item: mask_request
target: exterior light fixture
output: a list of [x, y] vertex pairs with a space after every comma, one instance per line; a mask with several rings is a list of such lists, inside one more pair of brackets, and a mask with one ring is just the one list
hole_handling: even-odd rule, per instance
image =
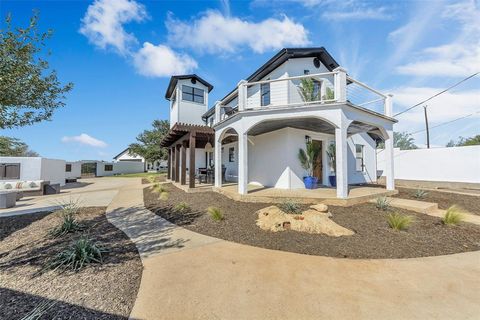
[[305, 137], [305, 141], [306, 143], [310, 143], [312, 140], [310, 136], [306, 135]]
[[207, 142], [204, 149], [205, 149], [206, 152], [211, 152], [213, 151], [213, 147], [211, 143], [209, 142]]

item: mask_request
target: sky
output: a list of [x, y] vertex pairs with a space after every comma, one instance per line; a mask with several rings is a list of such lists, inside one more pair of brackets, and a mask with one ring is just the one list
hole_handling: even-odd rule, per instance
[[[26, 26], [34, 8], [40, 12], [39, 28], [43, 30], [54, 29], [54, 35], [46, 44], [51, 53], [49, 61], [63, 83], [74, 82], [74, 89], [67, 95], [66, 106], [56, 111], [52, 120], [17, 129], [5, 130], [0, 134], [21, 139], [42, 156], [69, 160], [88, 159], [110, 160], [129, 145], [142, 130], [150, 128], [153, 119], [168, 119], [169, 104], [164, 97], [170, 75], [195, 73], [215, 86], [209, 97], [210, 103], [219, 100], [241, 80], [247, 77], [283, 47], [324, 47], [351, 76], [381, 91], [394, 94], [394, 113], [400, 112], [480, 70], [480, 4], [476, 1], [394, 1], [332, 0], [174, 1], [122, 0], [46, 1], [0, 0], [1, 29], [7, 13], [12, 15], [13, 26]], [[480, 134], [480, 74], [428, 103], [431, 146], [444, 146], [449, 140]], [[423, 107], [418, 107], [399, 116], [395, 131], [420, 132], [413, 135], [418, 146], [425, 146]], [[445, 123], [462, 117], [466, 118], [450, 123]]]

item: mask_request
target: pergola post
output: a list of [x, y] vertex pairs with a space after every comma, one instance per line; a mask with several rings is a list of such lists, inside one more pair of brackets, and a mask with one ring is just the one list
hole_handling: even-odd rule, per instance
[[180, 172], [179, 173], [180, 159], [180, 145], [175, 145], [175, 178], [175, 182], [179, 182], [179, 178]]
[[194, 131], [190, 132], [189, 141], [189, 153], [190, 151], [189, 158], [189, 188], [195, 188], [195, 174], [196, 170], [195, 165], [195, 160], [196, 140], [196, 133], [197, 132]]
[[222, 146], [222, 142], [220, 139], [221, 134], [216, 132], [215, 133], [214, 155], [214, 163], [215, 187], [218, 188], [222, 187], [222, 154], [221, 150]]
[[385, 169], [386, 177], [386, 189], [389, 190], [395, 190], [394, 167], [394, 145], [393, 141], [394, 139], [393, 134], [393, 130], [387, 130], [388, 137], [389, 138], [385, 140], [385, 147], [386, 157], [385, 155], [386, 165]]
[[180, 181], [181, 185], [185, 185], [186, 183], [186, 141], [183, 141], [181, 145], [181, 174]]
[[335, 136], [336, 158], [336, 188], [337, 198], [345, 199], [348, 195], [348, 167], [347, 160], [348, 156], [347, 149], [347, 127], [342, 123], [341, 127], [335, 129]]
[[175, 149], [173, 146], [170, 150], [172, 158], [171, 165], [171, 180], [174, 181], [175, 181], [176, 177], [175, 164], [176, 162]]
[[171, 178], [171, 150], [169, 147], [168, 152], [167, 169], [167, 179], [170, 180]]

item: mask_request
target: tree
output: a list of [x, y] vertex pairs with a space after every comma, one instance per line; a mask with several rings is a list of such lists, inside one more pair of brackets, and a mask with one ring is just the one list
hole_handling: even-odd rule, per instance
[[469, 146], [476, 145], [480, 145], [480, 135], [477, 135], [469, 138], [459, 137], [458, 141], [456, 143], [454, 140], [450, 140], [447, 144], [446, 147], [463, 146]]
[[49, 63], [40, 56], [49, 56], [50, 52], [44, 52], [46, 42], [53, 34], [51, 30], [42, 34], [38, 29], [38, 14], [36, 11], [30, 20], [29, 26], [25, 28], [12, 28], [10, 14], [5, 21], [5, 28], [0, 30], [0, 129], [11, 128], [29, 125], [45, 120], [49, 120], [56, 109], [64, 106], [65, 94], [72, 89], [73, 84], [69, 83], [63, 86], [57, 78], [56, 71], [49, 68]]
[[140, 134], [136, 137], [137, 143], [130, 144], [129, 148], [131, 153], [139, 155], [145, 158], [147, 161], [152, 162], [158, 160], [166, 160], [168, 156], [168, 152], [166, 148], [160, 147], [160, 143], [169, 130], [169, 124], [168, 120], [156, 120], [152, 123], [153, 129], [151, 130], [145, 130]]
[[0, 156], [7, 156], [30, 157], [35, 157], [39, 156], [39, 154], [29, 149], [29, 147], [27, 144], [16, 138], [4, 136], [0, 136]]
[[[407, 150], [418, 149], [414, 142], [414, 138], [409, 133], [405, 132], [394, 132], [394, 147], [396, 148], [400, 148], [400, 150]], [[378, 148], [384, 148], [384, 142], [380, 142], [378, 145]]]

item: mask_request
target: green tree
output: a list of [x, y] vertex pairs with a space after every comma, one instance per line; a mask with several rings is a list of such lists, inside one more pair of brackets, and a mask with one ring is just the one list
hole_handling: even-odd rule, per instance
[[136, 137], [137, 143], [133, 143], [129, 145], [130, 152], [139, 155], [143, 157], [148, 161], [163, 160], [167, 159], [168, 155], [167, 149], [160, 147], [160, 143], [169, 130], [169, 122], [166, 120], [156, 120], [152, 123], [153, 129], [151, 130], [145, 130]]
[[16, 138], [4, 136], [0, 136], [0, 156], [13, 156], [34, 157], [39, 156], [39, 154], [29, 149], [29, 147], [27, 144]]
[[29, 125], [45, 120], [49, 120], [57, 108], [64, 106], [65, 94], [73, 88], [72, 82], [62, 86], [57, 77], [56, 71], [49, 68], [49, 63], [42, 56], [49, 56], [51, 52], [45, 52], [45, 41], [52, 37], [52, 31], [42, 32], [38, 31], [38, 13], [35, 11], [27, 28], [13, 28], [11, 22], [11, 15], [6, 16], [5, 27], [0, 30], [0, 129], [11, 128]]
[[[400, 148], [400, 150], [407, 150], [418, 149], [414, 142], [414, 138], [409, 133], [405, 132], [394, 132], [394, 147], [396, 148]], [[378, 145], [378, 148], [384, 148], [384, 142], [380, 142]]]
[[459, 137], [458, 141], [456, 143], [454, 140], [450, 140], [447, 144], [446, 147], [463, 146], [469, 146], [476, 145], [480, 145], [480, 135], [477, 135], [469, 138]]

